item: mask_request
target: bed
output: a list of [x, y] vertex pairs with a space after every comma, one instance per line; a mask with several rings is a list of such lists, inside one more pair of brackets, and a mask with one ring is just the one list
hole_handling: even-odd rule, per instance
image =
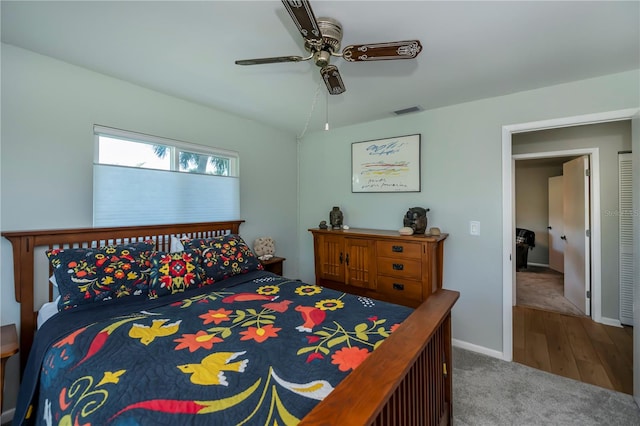
[[451, 424], [451, 310], [459, 293], [439, 288], [416, 310], [347, 294], [270, 274], [259, 267], [180, 292], [151, 299], [144, 297], [125, 297], [65, 310], [47, 321], [36, 334], [36, 295], [43, 286], [52, 301], [54, 293], [50, 284], [36, 278], [38, 259], [46, 249], [51, 250], [149, 242], [155, 251], [171, 253], [172, 239], [211, 240], [239, 234], [240, 221], [113, 228], [92, 228], [2, 233], [13, 247], [16, 300], [20, 303], [21, 366], [23, 375], [16, 421], [25, 415], [38, 422], [112, 424], [321, 424], [437, 425]]

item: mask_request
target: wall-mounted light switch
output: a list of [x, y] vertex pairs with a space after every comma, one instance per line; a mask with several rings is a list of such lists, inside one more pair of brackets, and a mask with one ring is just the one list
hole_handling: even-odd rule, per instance
[[480, 222], [478, 221], [470, 221], [469, 231], [471, 235], [476, 235], [476, 236], [480, 235]]

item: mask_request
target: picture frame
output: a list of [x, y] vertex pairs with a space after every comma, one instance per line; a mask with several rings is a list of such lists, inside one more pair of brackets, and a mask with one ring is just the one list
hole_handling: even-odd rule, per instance
[[352, 193], [381, 192], [421, 192], [421, 164], [420, 156], [421, 134], [409, 135], [352, 143]]

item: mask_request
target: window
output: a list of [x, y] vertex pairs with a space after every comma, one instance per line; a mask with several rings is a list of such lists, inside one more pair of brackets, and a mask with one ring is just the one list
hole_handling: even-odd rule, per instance
[[96, 163], [130, 167], [163, 170], [172, 170], [181, 172], [225, 176], [237, 176], [237, 166], [238, 154], [232, 151], [222, 150], [159, 137], [141, 134], [98, 126], [94, 126], [94, 132], [96, 136]]
[[168, 147], [164, 145], [154, 145], [147, 143], [136, 142], [107, 136], [102, 135], [98, 135], [98, 163], [131, 167], [156, 169], [163, 170], [171, 170], [171, 158], [164, 153]]
[[93, 226], [118, 226], [232, 220], [239, 219], [239, 204], [238, 153], [169, 139], [95, 125], [94, 129], [95, 141]]
[[180, 151], [178, 156], [179, 166], [179, 171], [181, 172], [207, 174], [215, 175], [228, 176], [229, 174], [230, 162], [229, 158], [211, 155], [208, 155], [185, 151]]

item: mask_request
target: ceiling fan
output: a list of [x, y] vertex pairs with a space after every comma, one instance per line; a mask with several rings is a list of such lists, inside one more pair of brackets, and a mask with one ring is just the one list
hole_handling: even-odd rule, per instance
[[304, 40], [304, 47], [309, 53], [307, 57], [297, 56], [286, 56], [240, 60], [234, 62], [238, 65], [254, 65], [287, 62], [297, 62], [311, 60], [320, 68], [320, 72], [330, 94], [335, 95], [345, 92], [345, 87], [337, 67], [329, 63], [332, 56], [340, 57], [349, 62], [406, 59], [415, 58], [420, 53], [422, 46], [419, 40], [413, 40], [353, 45], [346, 46], [340, 53], [340, 46], [343, 34], [341, 24], [333, 18], [323, 17], [316, 19], [308, 0], [281, 0], [296, 25]]

